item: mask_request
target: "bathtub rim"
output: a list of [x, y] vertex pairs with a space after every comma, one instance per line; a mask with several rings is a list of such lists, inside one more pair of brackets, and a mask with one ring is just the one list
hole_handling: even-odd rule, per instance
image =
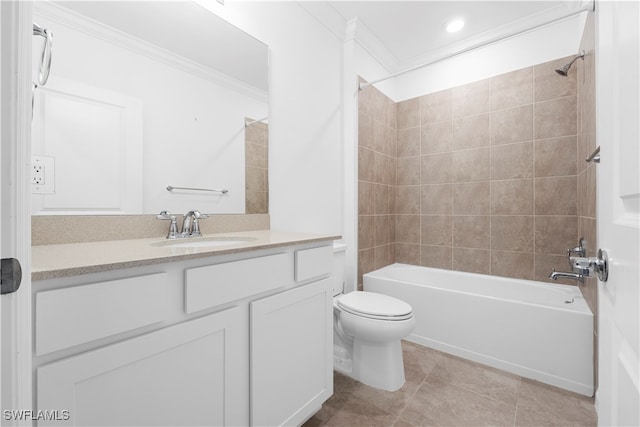
[[[409, 283], [416, 286], [424, 286], [446, 291], [460, 294], [471, 295], [503, 301], [507, 301], [554, 310], [567, 311], [581, 315], [593, 317], [593, 313], [587, 303], [578, 286], [555, 283], [550, 283], [531, 280], [467, 272], [401, 263], [393, 263], [367, 273], [363, 274], [363, 287], [366, 278], [385, 280], [396, 283]], [[419, 283], [415, 281], [409, 281], [401, 280], [380, 274], [380, 272], [400, 267], [414, 268], [437, 271], [439, 273], [449, 274], [473, 279], [479, 277], [485, 280], [496, 280], [513, 283], [517, 283], [525, 286], [558, 288], [569, 292], [574, 299], [574, 302], [565, 306], [560, 306], [550, 305], [483, 294], [478, 292], [470, 292], [456, 289], [452, 289], [445, 286], [432, 283]]]

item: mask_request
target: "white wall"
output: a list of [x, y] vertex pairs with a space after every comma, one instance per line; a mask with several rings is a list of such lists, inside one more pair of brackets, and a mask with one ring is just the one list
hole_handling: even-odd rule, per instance
[[[143, 112], [143, 161], [141, 166], [143, 174], [143, 192], [136, 197], [142, 198], [142, 212], [124, 212], [129, 213], [156, 213], [164, 209], [178, 214], [194, 208], [209, 213], [243, 213], [245, 208], [244, 139], [244, 117], [262, 118], [268, 115], [268, 106], [264, 98], [239, 92], [225, 85], [188, 72], [102, 38], [92, 36], [67, 24], [35, 13], [34, 18], [40, 25], [54, 30], [54, 60], [49, 87], [55, 88], [57, 78], [61, 78], [135, 98], [141, 101]], [[224, 196], [206, 194], [168, 193], [166, 185], [203, 188], [224, 188], [230, 191]], [[68, 168], [56, 168], [57, 182], [63, 182], [63, 175], [73, 176], [75, 170]], [[34, 154], [56, 155], [52, 153], [34, 151]], [[74, 161], [83, 162], [80, 157]]]
[[228, 2], [223, 6], [215, 2], [202, 0], [201, 4], [270, 46], [269, 117], [270, 137], [269, 142], [269, 208], [272, 229], [338, 234], [342, 232], [343, 199], [342, 90], [342, 44], [331, 32], [321, 25], [295, 2]]

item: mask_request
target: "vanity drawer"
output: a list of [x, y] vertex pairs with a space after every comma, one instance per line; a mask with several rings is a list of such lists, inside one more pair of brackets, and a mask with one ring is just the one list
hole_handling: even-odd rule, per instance
[[333, 246], [323, 246], [310, 249], [299, 250], [295, 252], [295, 280], [299, 282], [330, 275], [332, 271], [333, 261]]
[[90, 284], [48, 291], [36, 292], [35, 297], [35, 353], [40, 355], [114, 335], [165, 320], [169, 310], [169, 285], [166, 272], [149, 275]]
[[288, 254], [282, 253], [273, 255], [219, 264], [188, 269], [185, 272], [185, 312], [190, 313], [224, 304], [283, 287], [292, 282], [293, 268]]

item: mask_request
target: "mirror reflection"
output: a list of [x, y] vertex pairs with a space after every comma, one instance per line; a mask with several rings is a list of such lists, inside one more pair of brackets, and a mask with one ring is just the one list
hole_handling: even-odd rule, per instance
[[[72, 1], [68, 2], [34, 2], [34, 22], [53, 33], [53, 59], [48, 84], [36, 89], [32, 131], [33, 164], [39, 175], [33, 186], [33, 214], [151, 214], [166, 210], [179, 214], [195, 208], [205, 213], [266, 213], [268, 202], [267, 165], [268, 122], [267, 69], [268, 47], [194, 2], [148, 1]], [[42, 53], [42, 40], [33, 39], [33, 76], [36, 81]]]

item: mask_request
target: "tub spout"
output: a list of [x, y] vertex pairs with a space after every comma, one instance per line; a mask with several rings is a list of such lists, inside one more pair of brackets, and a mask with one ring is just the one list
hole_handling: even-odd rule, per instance
[[583, 282], [584, 278], [582, 274], [566, 272], [558, 272], [554, 270], [553, 270], [551, 274], [550, 273], [549, 278], [553, 280], [557, 280], [560, 278], [564, 278], [576, 280], [582, 282]]

